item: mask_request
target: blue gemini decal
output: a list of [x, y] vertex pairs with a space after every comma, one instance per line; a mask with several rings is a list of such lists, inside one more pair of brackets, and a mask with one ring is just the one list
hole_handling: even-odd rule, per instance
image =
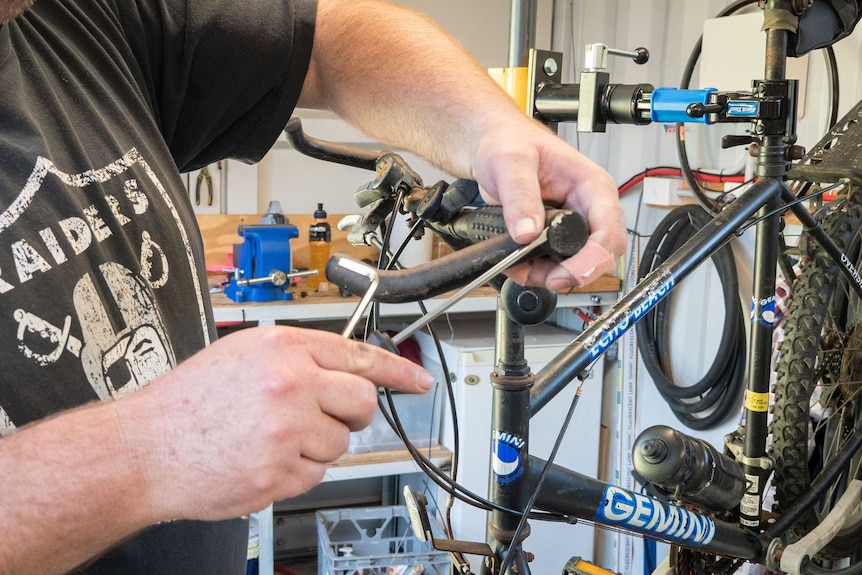
[[588, 341], [584, 344], [593, 360], [597, 358], [605, 351], [635, 323], [646, 314], [671, 292], [675, 284], [674, 277], [668, 277], [651, 290], [642, 302], [633, 309], [627, 310], [621, 310], [618, 314], [623, 317], [610, 325], [614, 325], [610, 330], [604, 331], [592, 341]]
[[775, 296], [770, 296], [772, 297], [761, 299], [758, 306], [756, 300], [752, 299], [751, 318], [752, 324], [755, 320], [765, 327], [772, 329], [774, 326], [776, 318], [776, 300]]
[[492, 467], [495, 479], [498, 483], [503, 484], [509, 483], [520, 477], [523, 472], [523, 468], [521, 454], [525, 444], [524, 439], [513, 435], [496, 430], [493, 433], [492, 452]]
[[667, 505], [639, 494], [630, 492], [614, 486], [607, 486], [603, 500], [596, 513], [596, 520], [607, 525], [623, 525], [641, 533], [654, 535], [659, 537], [704, 547], [713, 540], [716, 530], [715, 522], [710, 518], [673, 505]]
[[729, 117], [757, 117], [759, 112], [759, 102], [747, 102], [731, 101], [727, 103], [726, 115]]

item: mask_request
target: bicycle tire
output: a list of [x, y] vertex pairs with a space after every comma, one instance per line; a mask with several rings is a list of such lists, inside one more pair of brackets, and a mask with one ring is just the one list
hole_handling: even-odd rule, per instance
[[[850, 431], [862, 424], [862, 346], [851, 343], [862, 341], [862, 301], [849, 289], [847, 281], [821, 247], [813, 246], [793, 287], [793, 295], [784, 324], [784, 338], [781, 343], [774, 393], [771, 454], [775, 465], [775, 487], [779, 513], [803, 495]], [[862, 194], [856, 193], [834, 201], [823, 221], [823, 228], [836, 244], [857, 266], [862, 256], [860, 233], [862, 226]], [[847, 481], [846, 469], [825, 498], [800, 516], [784, 536], [788, 543], [797, 540], [816, 526], [841, 493], [841, 481]], [[862, 518], [856, 518], [818, 555], [822, 560], [848, 557], [859, 552], [859, 542], [862, 537]], [[857, 452], [848, 466], [849, 474], [859, 476], [861, 453]], [[825, 409], [823, 418], [814, 423], [810, 413], [811, 402]], [[809, 451], [809, 441], [815, 448]]]

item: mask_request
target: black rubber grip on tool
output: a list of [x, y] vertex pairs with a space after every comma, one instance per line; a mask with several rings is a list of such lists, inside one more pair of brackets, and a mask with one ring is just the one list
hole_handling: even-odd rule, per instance
[[[402, 303], [432, 298], [465, 285], [523, 246], [510, 238], [503, 228], [503, 232], [447, 255], [416, 267], [403, 270], [376, 270], [380, 283], [373, 299], [383, 303]], [[543, 248], [524, 257], [530, 259], [544, 255], [556, 261], [561, 261], [573, 255], [583, 247], [589, 234], [588, 224], [579, 213], [562, 210], [552, 210], [548, 216], [548, 242]], [[326, 268], [326, 276], [328, 280], [355, 295], [363, 295], [369, 287], [368, 276], [351, 270], [349, 267], [360, 266], [370, 267], [345, 254], [337, 253], [329, 261]], [[485, 232], [477, 228], [472, 232], [479, 236]], [[340, 264], [345, 260], [350, 260], [350, 265], [346, 267]]]

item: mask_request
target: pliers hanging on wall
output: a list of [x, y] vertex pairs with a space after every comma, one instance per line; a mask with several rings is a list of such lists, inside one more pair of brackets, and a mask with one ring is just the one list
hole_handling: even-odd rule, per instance
[[201, 190], [204, 184], [207, 186], [207, 205], [212, 206], [214, 197], [214, 192], [212, 176], [209, 171], [208, 166], [204, 166], [199, 172], [196, 179], [195, 194], [195, 204], [200, 206], [201, 200]]

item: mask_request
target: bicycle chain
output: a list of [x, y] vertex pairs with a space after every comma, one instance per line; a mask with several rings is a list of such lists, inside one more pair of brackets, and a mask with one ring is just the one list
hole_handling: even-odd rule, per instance
[[670, 557], [671, 565], [677, 575], [730, 575], [734, 573], [744, 564], [744, 560], [719, 556], [674, 545], [670, 546]]

